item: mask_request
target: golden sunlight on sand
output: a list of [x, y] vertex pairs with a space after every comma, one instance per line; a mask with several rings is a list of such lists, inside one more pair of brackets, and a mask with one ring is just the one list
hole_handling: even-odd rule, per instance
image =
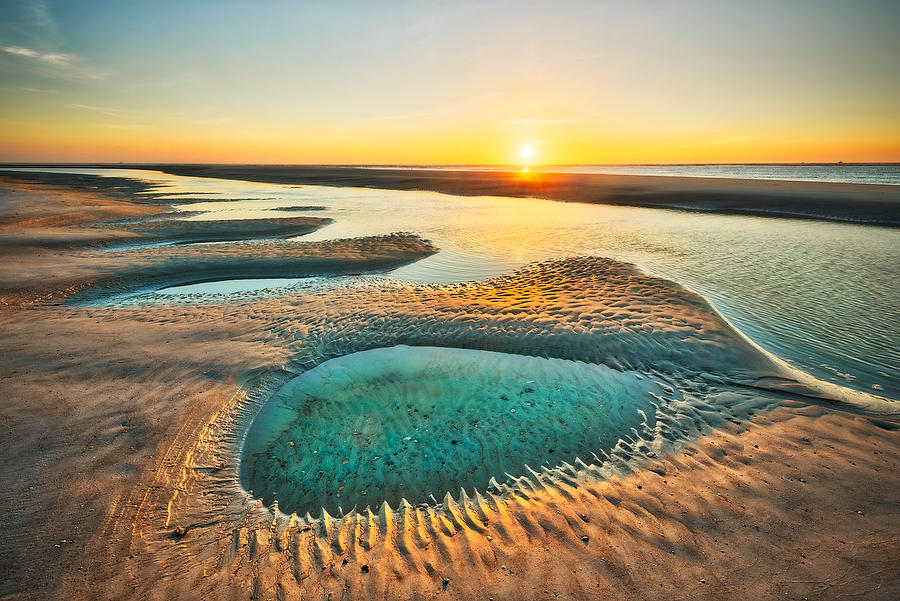
[[[132, 300], [106, 304], [108, 295], [170, 280], [187, 266], [196, 279], [282, 273], [356, 273], [387, 269], [434, 253], [430, 244], [410, 234], [317, 242], [260, 241], [223, 245], [132, 246], [111, 252], [100, 246], [194, 235], [157, 204], [134, 204], [120, 188], [85, 191], [12, 181], [5, 183], [14, 211], [3, 227], [28, 233], [9, 240], [0, 281], [0, 383], [9, 402], [0, 424], [16, 434], [0, 441], [0, 451], [25, 484], [1, 493], [6, 512], [0, 542], [9, 554], [17, 588], [67, 599], [413, 599], [672, 599], [838, 597], [896, 598], [899, 582], [891, 576], [896, 552], [897, 429], [893, 408], [882, 399], [860, 406], [794, 379], [795, 373], [758, 351], [695, 293], [624, 263], [599, 257], [574, 257], [535, 264], [489, 281], [429, 286], [382, 278], [283, 295], [260, 290], [232, 302], [198, 297], [187, 303]], [[424, 414], [402, 443], [423, 451], [383, 469], [355, 425], [344, 436], [273, 438], [272, 453], [241, 455], [245, 432], [262, 404], [298, 375], [335, 365], [352, 378], [370, 349], [392, 349], [394, 354], [436, 345], [500, 354], [529, 368], [550, 358], [578, 372], [605, 364], [598, 376], [621, 426], [598, 452], [557, 456], [585, 420], [565, 417], [553, 390], [569, 383], [552, 379], [542, 388], [540, 368], [516, 381], [514, 391], [492, 399], [504, 410], [460, 420], [455, 409], [435, 427], [458, 427], [450, 441], [427, 433]], [[408, 501], [372, 488], [354, 508], [343, 497], [359, 474], [383, 474], [421, 484], [450, 455], [430, 452], [444, 443], [459, 457], [453, 468], [469, 472], [518, 448], [554, 459], [462, 489], [441, 490]], [[277, 478], [298, 452], [311, 468], [303, 477], [325, 479], [313, 506], [271, 502], [273, 489], [250, 491], [241, 478], [242, 460], [270, 469]], [[384, 425], [406, 420], [409, 400]], [[638, 406], [623, 392], [647, 389]], [[323, 224], [305, 221], [284, 224], [305, 229]], [[114, 218], [118, 229], [92, 227]], [[341, 444], [357, 444], [348, 457]]]

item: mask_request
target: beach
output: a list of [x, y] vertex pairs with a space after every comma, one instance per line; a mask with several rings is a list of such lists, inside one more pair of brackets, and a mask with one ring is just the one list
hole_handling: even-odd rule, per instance
[[872, 184], [840, 184], [817, 182], [682, 177], [556, 173], [515, 169], [492, 171], [465, 171], [388, 168], [234, 165], [163, 165], [139, 166], [179, 175], [235, 179], [293, 185], [317, 185], [365, 187], [399, 190], [426, 190], [455, 195], [529, 197], [570, 202], [582, 202], [760, 215], [879, 224], [894, 227], [900, 226], [900, 194], [896, 186]]
[[193, 4], [0, 1], [0, 69], [3, 87], [0, 153], [0, 601], [442, 601], [831, 601], [900, 599], [900, 157], [899, 3], [721, 3], [297, 2]]
[[[296, 200], [299, 214], [285, 213], [283, 199], [270, 200], [272, 215], [194, 220], [188, 212], [206, 210], [200, 192], [177, 197], [140, 179], [56, 174], [2, 175], [0, 299], [0, 378], [5, 392], [0, 423], [3, 598], [14, 599], [277, 599], [544, 599], [897, 598], [899, 445], [897, 401], [873, 387], [818, 380], [759, 347], [699, 293], [618, 257], [564, 252], [477, 280], [440, 283], [390, 276], [441, 256], [442, 244], [414, 231], [341, 230], [355, 205], [305, 212], [320, 202]], [[615, 176], [480, 174], [296, 167], [160, 166], [165, 173], [285, 184], [429, 191], [472, 196], [524, 197], [854, 222], [890, 238], [898, 224], [893, 186]], [[385, 398], [408, 398], [373, 423], [405, 435], [356, 441], [352, 400], [328, 405], [297, 397], [318, 376], [323, 392], [339, 376], [353, 382], [414, 381], [416, 386], [384, 391]], [[590, 455], [582, 438], [585, 407], [543, 407], [557, 390], [592, 382], [609, 430]], [[412, 404], [455, 391], [462, 372], [494, 392], [482, 415], [444, 400], [444, 413], [409, 419]], [[293, 288], [161, 297], [160, 290], [181, 284], [250, 278], [298, 278], [309, 284]], [[249, 486], [248, 465], [266, 472], [254, 482], [316, 476], [316, 497], [286, 498]], [[252, 426], [272, 398], [323, 422], [286, 428], [282, 412], [254, 443]], [[439, 377], [404, 356], [418, 348], [459, 350], [453, 358], [430, 350], [440, 365], [463, 365]], [[392, 472], [377, 465], [385, 455], [385, 445], [419, 445]], [[504, 451], [513, 448], [533, 464], [505, 464]], [[462, 429], [453, 435], [416, 432], [418, 426]], [[448, 481], [437, 459], [457, 452]], [[372, 477], [359, 486], [352, 479], [370, 464]], [[530, 422], [540, 426], [540, 446], [528, 438]]]

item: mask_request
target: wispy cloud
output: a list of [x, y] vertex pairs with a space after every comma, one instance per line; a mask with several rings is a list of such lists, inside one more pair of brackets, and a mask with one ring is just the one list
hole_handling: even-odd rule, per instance
[[121, 115], [123, 111], [115, 108], [91, 105], [72, 103], [67, 103], [66, 107], [75, 109], [95, 112], [112, 117], [117, 117]]
[[50, 88], [37, 88], [20, 86], [15, 89], [31, 93], [50, 94], [59, 94], [60, 92], [59, 90]]
[[99, 80], [106, 79], [111, 73], [93, 65], [83, 56], [65, 51], [66, 44], [52, 11], [44, 0], [0, 0], [0, 56], [5, 64], [5, 68], [14, 68], [26, 70], [31, 74], [58, 79], [90, 79]]
[[49, 49], [56, 48], [62, 40], [57, 22], [47, 4], [44, 0], [4, 0], [0, 5], [0, 40], [4, 40], [6, 45], [30, 48], [40, 48]]
[[502, 121], [504, 125], [515, 127], [530, 126], [564, 125], [580, 123], [580, 120], [568, 119], [515, 119]]
[[87, 65], [85, 59], [73, 54], [51, 51], [43, 51], [21, 46], [5, 45], [0, 47], [0, 51], [13, 56], [24, 58], [45, 67], [44, 74], [67, 77], [94, 79], [106, 79], [110, 73]]
[[70, 65], [75, 57], [69, 54], [53, 52], [44, 52], [20, 46], [0, 46], [0, 50], [9, 54], [31, 58], [56, 66], [65, 66]]

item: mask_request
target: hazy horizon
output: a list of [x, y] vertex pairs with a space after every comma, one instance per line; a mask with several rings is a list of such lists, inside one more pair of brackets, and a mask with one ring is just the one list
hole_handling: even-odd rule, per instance
[[[457, 167], [509, 167], [521, 169], [523, 164], [514, 161], [505, 163], [405, 163], [299, 162], [203, 161], [56, 161], [2, 160], [0, 164], [9, 166], [24, 165], [42, 166], [46, 165], [73, 166], [108, 165], [112, 166], [123, 165], [202, 165], [265, 166], [328, 167], [362, 167], [411, 168], [434, 167], [448, 168]], [[873, 166], [900, 166], [900, 160], [892, 161], [839, 161], [808, 162], [804, 161], [786, 162], [630, 162], [615, 163], [611, 162], [553, 163], [531, 164], [530, 168], [534, 169], [564, 167], [618, 167], [641, 166], [679, 167], [698, 166]]]
[[0, 161], [17, 162], [422, 165], [855, 163], [900, 162], [900, 82], [895, 67], [900, 56], [900, 3], [871, 0], [850, 5], [839, 2], [710, 2], [618, 4], [578, 2], [554, 4], [500, 2], [439, 5], [396, 3], [386, 7], [357, 2], [323, 5], [275, 2], [253, 7], [240, 2], [162, 2], [146, 5], [96, 1], [77, 3], [13, 0], [0, 6], [0, 125]]

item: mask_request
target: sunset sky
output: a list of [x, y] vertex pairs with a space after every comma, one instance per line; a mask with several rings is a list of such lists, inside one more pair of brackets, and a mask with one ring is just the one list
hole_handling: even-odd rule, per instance
[[135, 2], [0, 0], [0, 161], [197, 162], [427, 164], [900, 161], [900, 5], [899, 1], [609, 2], [302, 2], [177, 1]]

